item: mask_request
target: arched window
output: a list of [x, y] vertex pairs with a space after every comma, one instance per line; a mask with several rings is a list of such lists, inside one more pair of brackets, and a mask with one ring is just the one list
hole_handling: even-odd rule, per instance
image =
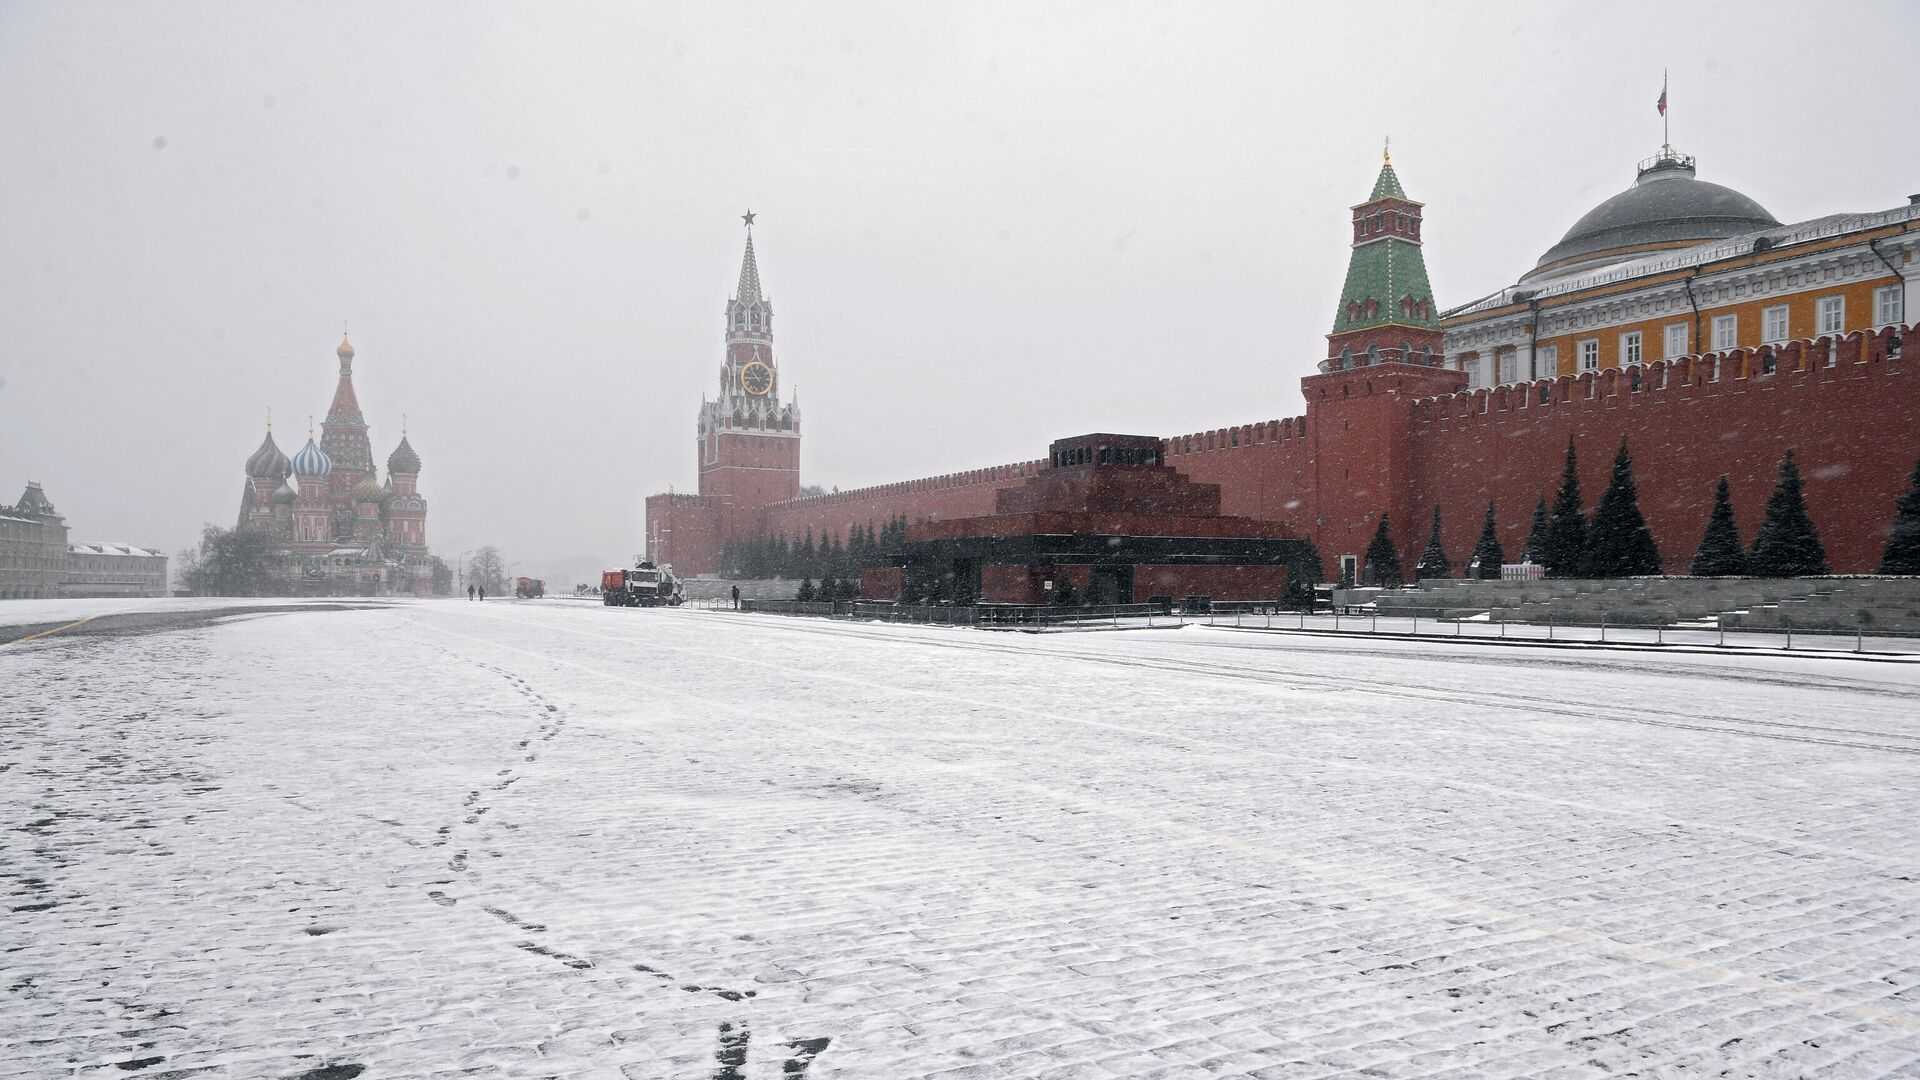
[[1366, 351], [1368, 365], [1376, 365], [1382, 362], [1380, 354], [1376, 344], [1368, 343]]
[[1349, 369], [1354, 366], [1353, 359], [1353, 355], [1350, 347], [1343, 347], [1340, 354], [1339, 361], [1339, 365], [1341, 369]]

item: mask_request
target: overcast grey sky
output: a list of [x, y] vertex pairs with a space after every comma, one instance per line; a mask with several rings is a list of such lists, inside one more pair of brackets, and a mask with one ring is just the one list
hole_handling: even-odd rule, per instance
[[1899, 205], [1920, 185], [1911, 54], [1920, 8], [1909, 4], [1142, 5], [31, 4], [0, 2], [0, 306], [0, 502], [39, 479], [81, 538], [180, 548], [208, 521], [230, 526], [267, 408], [290, 455], [331, 398], [341, 320], [351, 320], [358, 389], [382, 464], [406, 414], [430, 501], [429, 540], [442, 555], [493, 542], [526, 565], [569, 555], [619, 559], [638, 549], [646, 493], [694, 486], [693, 419], [721, 363], [721, 310], [738, 273], [744, 209], [753, 208], [762, 275], [777, 311], [776, 356], [804, 408], [803, 481], [848, 487], [1030, 458], [1055, 437], [1091, 429], [1168, 434], [1299, 413], [1298, 381], [1321, 355], [1347, 256], [1346, 208], [1368, 194], [1387, 133], [1408, 194], [1427, 203], [1426, 254], [1439, 303], [1450, 307], [1509, 283], [1661, 143], [1654, 101], [1670, 67], [1674, 145], [1699, 157], [1701, 177], [1742, 189], [1784, 221]]

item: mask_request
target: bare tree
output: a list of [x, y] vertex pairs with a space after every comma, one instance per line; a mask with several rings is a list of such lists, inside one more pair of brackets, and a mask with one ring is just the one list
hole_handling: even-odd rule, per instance
[[478, 549], [469, 559], [465, 569], [466, 584], [486, 589], [497, 595], [504, 595], [507, 590], [504, 561], [498, 548], [490, 545]]

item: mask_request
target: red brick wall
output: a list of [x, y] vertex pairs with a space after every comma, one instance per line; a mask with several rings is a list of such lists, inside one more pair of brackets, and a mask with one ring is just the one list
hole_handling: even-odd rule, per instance
[[994, 513], [996, 491], [1021, 484], [1046, 464], [1041, 461], [1029, 461], [976, 470], [792, 500], [765, 506], [755, 525], [766, 534], [800, 538], [810, 526], [817, 541], [830, 534], [844, 542], [852, 525], [881, 527], [903, 512], [911, 522], [979, 516]]
[[[1889, 525], [1920, 446], [1913, 437], [1913, 418], [1920, 415], [1920, 378], [1885, 356], [1885, 335], [1839, 342], [1836, 367], [1825, 367], [1825, 341], [1787, 346], [1774, 375], [1762, 375], [1758, 356], [1736, 351], [1720, 359], [1720, 380], [1710, 381], [1715, 356], [1647, 366], [1637, 393], [1624, 372], [1612, 370], [1502, 390], [1459, 393], [1419, 403], [1412, 428], [1415, 531], [1402, 556], [1418, 559], [1436, 501], [1442, 507], [1444, 543], [1456, 568], [1464, 564], [1477, 540], [1488, 499], [1496, 500], [1501, 543], [1510, 561], [1519, 559], [1537, 498], [1557, 490], [1569, 434], [1577, 445], [1583, 498], [1590, 513], [1606, 488], [1619, 439], [1628, 438], [1640, 503], [1669, 573], [1685, 574], [1707, 521], [1717, 477], [1727, 473], [1743, 542], [1752, 544], [1786, 449], [1796, 451], [1810, 511], [1835, 573], [1871, 572], [1877, 568]], [[1550, 387], [1551, 405], [1538, 405], [1539, 386]]]
[[721, 516], [714, 499], [696, 495], [658, 494], [646, 498], [646, 522], [647, 536], [642, 539], [640, 551], [647, 551], [657, 529], [658, 547], [654, 554], [659, 562], [671, 565], [680, 576], [718, 573], [721, 548]]
[[[1827, 342], [1796, 343], [1781, 351], [1775, 375], [1761, 375], [1758, 354], [1744, 352], [1646, 366], [1641, 391], [1630, 391], [1628, 374], [1615, 370], [1498, 390], [1456, 391], [1466, 377], [1458, 372], [1391, 365], [1314, 375], [1302, 381], [1307, 415], [1166, 439], [1166, 463], [1196, 481], [1221, 485], [1221, 513], [1279, 522], [1315, 541], [1331, 574], [1341, 553], [1363, 554], [1382, 511], [1392, 512], [1394, 540], [1409, 571], [1424, 549], [1434, 504], [1442, 506], [1446, 549], [1456, 568], [1464, 565], [1477, 538], [1488, 499], [1496, 500], [1502, 544], [1510, 560], [1520, 556], [1536, 500], [1556, 488], [1569, 434], [1579, 448], [1583, 495], [1590, 512], [1603, 492], [1620, 436], [1630, 439], [1642, 507], [1670, 573], [1685, 573], [1705, 524], [1717, 476], [1728, 473], [1744, 540], [1752, 542], [1784, 451], [1793, 447], [1802, 467], [1810, 510], [1836, 572], [1872, 572], [1917, 452], [1911, 418], [1920, 415], [1920, 379], [1886, 356], [1888, 334], [1852, 336], [1835, 344], [1837, 366], [1824, 367]], [[853, 523], [881, 525], [902, 512], [914, 523], [993, 514], [997, 491], [1020, 484], [1045, 464], [1036, 461], [768, 504], [745, 531], [842, 537]], [[1540, 385], [1549, 386], [1553, 402], [1543, 408], [1531, 397]], [[717, 568], [720, 533], [708, 538]]]

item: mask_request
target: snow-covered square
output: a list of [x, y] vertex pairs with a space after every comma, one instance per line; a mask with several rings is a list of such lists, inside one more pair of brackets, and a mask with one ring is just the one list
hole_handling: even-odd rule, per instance
[[1860, 659], [1403, 642], [1209, 628], [1033, 635], [547, 601], [331, 603], [151, 601], [10, 605], [7, 622], [66, 630], [0, 648], [0, 904], [0, 1072], [8, 1076], [840, 1078], [1895, 1076], [1920, 1071], [1920, 666]]

